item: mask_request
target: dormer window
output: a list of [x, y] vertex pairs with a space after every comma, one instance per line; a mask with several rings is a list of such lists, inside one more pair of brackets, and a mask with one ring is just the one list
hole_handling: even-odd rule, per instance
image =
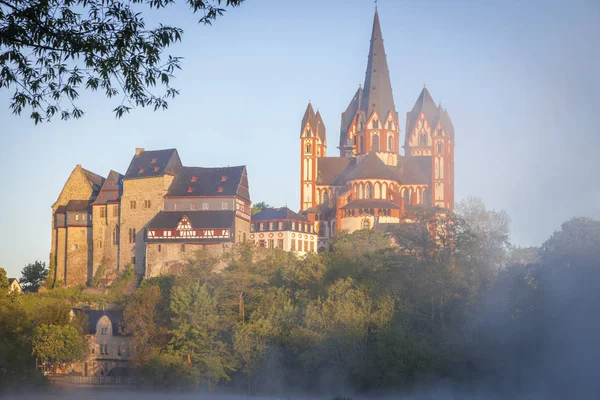
[[372, 123], [373, 130], [374, 129], [379, 129], [379, 121], [376, 119], [374, 119]]
[[218, 192], [223, 192], [223, 187], [219, 186], [218, 188]]
[[190, 185], [190, 187], [188, 187], [187, 192], [190, 193], [194, 190], [193, 189]]
[[196, 176], [192, 176], [191, 179], [192, 182], [196, 182], [197, 181], [197, 177]]
[[157, 166], [155, 166], [153, 170], [155, 171], [153, 172], [158, 172], [159, 171], [159, 167]]
[[390, 120], [388, 121], [388, 125], [387, 129], [390, 130], [394, 129], [392, 127], [392, 121]]
[[222, 176], [221, 178], [221, 182], [226, 182], [227, 180], [227, 176]]
[[156, 157], [155, 159], [154, 157], [151, 161], [152, 164], [155, 164], [157, 161]]
[[143, 167], [142, 169], [141, 167], [139, 170], [139, 173], [143, 173], [144, 171]]

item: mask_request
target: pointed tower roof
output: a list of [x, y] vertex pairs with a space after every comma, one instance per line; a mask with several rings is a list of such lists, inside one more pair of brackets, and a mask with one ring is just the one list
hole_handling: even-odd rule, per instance
[[375, 109], [381, 118], [385, 118], [391, 109], [397, 118], [393, 97], [391, 84], [379, 19], [378, 13], [376, 8], [375, 13], [366, 74], [364, 86], [363, 99], [361, 103], [361, 109], [366, 113], [366, 117], [369, 118]]
[[304, 136], [304, 131], [307, 123], [308, 123], [313, 133], [313, 134], [317, 134], [318, 130], [318, 123], [317, 118], [311, 103], [309, 102], [302, 121], [301, 126], [300, 137]]
[[438, 108], [435, 104], [434, 100], [425, 86], [424, 87], [417, 100], [412, 110], [409, 114], [409, 118], [407, 122], [407, 130], [406, 134], [409, 135], [411, 134], [421, 112], [424, 112], [425, 116], [429, 123], [433, 123], [437, 119], [438, 113]]
[[323, 144], [327, 144], [326, 135], [326, 128], [320, 113], [318, 110], [316, 114], [317, 128], [317, 136], [321, 141]]

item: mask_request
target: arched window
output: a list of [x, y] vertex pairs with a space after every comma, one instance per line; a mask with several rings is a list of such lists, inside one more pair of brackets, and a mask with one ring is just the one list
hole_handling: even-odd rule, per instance
[[312, 146], [309, 142], [307, 145], [306, 143], [305, 149], [305, 153], [310, 154], [312, 153]]
[[361, 224], [361, 228], [364, 229], [369, 229], [370, 227], [370, 223], [369, 219], [366, 218], [362, 220]]
[[440, 175], [440, 166], [439, 159], [437, 156], [435, 159], [435, 178], [438, 179], [439, 179]]
[[442, 153], [443, 149], [443, 146], [441, 142], [437, 143], [437, 151], [438, 153]]
[[323, 192], [323, 204], [329, 204], [329, 194], [328, 190], [325, 189]]
[[427, 135], [425, 131], [421, 131], [420, 135], [419, 136], [419, 145], [424, 146], [426, 146], [428, 143]]
[[382, 188], [381, 198], [383, 199], [387, 199], [388, 198], [387, 189], [387, 183], [383, 183]]
[[359, 199], [364, 199], [365, 197], [364, 185], [361, 182], [359, 189]]
[[373, 134], [372, 137], [372, 149], [375, 149], [375, 151], [379, 151], [379, 135], [377, 134]]
[[372, 185], [371, 183], [367, 183], [366, 185], [365, 192], [365, 198], [368, 199], [372, 199]]
[[374, 198], [379, 199], [381, 198], [381, 186], [379, 182], [376, 182], [374, 186]]
[[310, 128], [307, 128], [306, 132], [305, 130], [305, 135], [306, 137], [310, 137], [312, 136], [312, 132], [311, 132]]
[[442, 157], [440, 157], [440, 163], [439, 161], [440, 167], [440, 179], [444, 179], [444, 158]]
[[392, 130], [393, 129], [392, 120], [388, 120], [387, 127], [388, 130]]
[[362, 136], [361, 138], [359, 138], [360, 140], [360, 144], [359, 142], [360, 146], [359, 144], [360, 153], [364, 153], [364, 141]]
[[388, 135], [387, 147], [387, 151], [391, 152], [393, 148], [393, 135], [389, 134], [391, 135]]
[[426, 187], [423, 191], [422, 195], [423, 199], [423, 204], [427, 205], [431, 205], [431, 201], [430, 192]]
[[378, 119], [373, 119], [372, 125], [373, 129], [379, 129], [379, 123]]
[[407, 205], [411, 204], [411, 197], [410, 192], [407, 188], [405, 191], [404, 189], [404, 195], [403, 193], [404, 201], [405, 205]]
[[115, 227], [112, 232], [112, 241], [113, 245], [117, 245], [117, 231]]

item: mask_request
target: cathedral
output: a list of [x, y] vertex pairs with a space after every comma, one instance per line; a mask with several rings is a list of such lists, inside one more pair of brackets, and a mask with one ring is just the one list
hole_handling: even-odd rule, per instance
[[318, 234], [319, 251], [326, 248], [329, 240], [336, 232], [344, 230], [375, 229], [378, 225], [400, 223], [406, 211], [416, 207], [435, 207], [454, 210], [454, 129], [447, 110], [436, 104], [425, 86], [411, 110], [407, 113], [402, 155], [400, 152], [401, 138], [400, 119], [395, 107], [379, 18], [376, 9], [374, 19], [364, 85], [358, 88], [341, 118], [339, 145], [339, 157], [328, 157], [326, 128], [320, 113], [309, 104], [302, 120], [300, 134], [300, 211], [313, 223]]

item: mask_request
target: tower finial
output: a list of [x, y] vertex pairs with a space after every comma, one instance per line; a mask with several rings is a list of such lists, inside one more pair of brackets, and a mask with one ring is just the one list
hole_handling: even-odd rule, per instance
[[378, 6], [378, 0], [374, 0], [375, 5], [375, 9], [377, 12]]
[[424, 85], [424, 89], [426, 89], [426, 84], [424, 82], [423, 87]]

